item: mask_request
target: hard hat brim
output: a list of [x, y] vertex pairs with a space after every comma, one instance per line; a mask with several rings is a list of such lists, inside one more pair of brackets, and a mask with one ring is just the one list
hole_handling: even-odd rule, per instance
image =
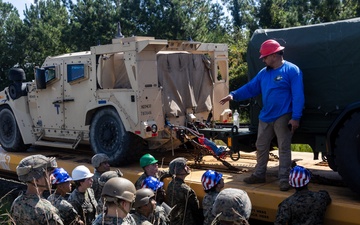
[[280, 51], [286, 48], [282, 46], [280, 46], [274, 51], [267, 54], [261, 55], [260, 55], [259, 59], [261, 59], [265, 57]]
[[93, 173], [89, 173], [87, 176], [79, 178], [76, 179], [72, 178], [73, 181], [76, 181], [85, 179], [93, 177], [95, 175]]

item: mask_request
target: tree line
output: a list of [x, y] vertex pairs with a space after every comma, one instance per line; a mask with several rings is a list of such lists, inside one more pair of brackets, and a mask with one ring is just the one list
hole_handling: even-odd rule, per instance
[[[33, 70], [35, 66], [40, 66], [46, 57], [72, 52], [89, 50], [91, 46], [111, 43], [117, 32], [117, 23], [120, 22], [123, 36], [152, 36], [160, 39], [177, 40], [191, 40], [205, 42], [227, 43], [229, 47], [230, 89], [231, 91], [247, 81], [246, 49], [248, 41], [255, 30], [261, 28], [281, 28], [328, 22], [358, 17], [360, 13], [360, 0], [219, 0], [215, 3], [210, 0], [35, 0], [34, 4], [26, 5], [24, 12], [18, 12], [13, 5], [0, 0], [0, 66], [0, 91], [9, 84], [8, 75], [9, 69], [15, 66], [23, 68], [26, 72], [28, 81], [34, 79]], [[20, 20], [20, 14], [24, 16]]]

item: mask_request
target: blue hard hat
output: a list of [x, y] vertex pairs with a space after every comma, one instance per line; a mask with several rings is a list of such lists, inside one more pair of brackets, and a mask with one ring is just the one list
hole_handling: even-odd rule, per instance
[[54, 184], [59, 184], [64, 183], [70, 181], [72, 181], [73, 180], [67, 172], [67, 171], [62, 168], [57, 168], [52, 172], [54, 173], [52, 173], [55, 179], [51, 182]]
[[152, 189], [155, 193], [159, 188], [163, 187], [163, 185], [164, 183], [160, 181], [156, 178], [151, 176], [149, 176], [143, 181], [142, 186], [142, 188], [148, 188]]
[[215, 171], [213, 170], [207, 170], [202, 176], [201, 180], [204, 190], [209, 190], [219, 183], [222, 178], [223, 174]]

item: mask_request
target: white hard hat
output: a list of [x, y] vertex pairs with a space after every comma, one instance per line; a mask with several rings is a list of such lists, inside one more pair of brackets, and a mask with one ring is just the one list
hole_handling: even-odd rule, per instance
[[94, 174], [90, 172], [90, 171], [86, 166], [82, 165], [75, 167], [72, 172], [72, 177], [74, 181], [80, 180], [92, 177], [94, 176]]

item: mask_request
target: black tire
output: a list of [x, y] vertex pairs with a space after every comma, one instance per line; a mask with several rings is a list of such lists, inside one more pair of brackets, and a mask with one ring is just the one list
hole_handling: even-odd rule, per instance
[[18, 89], [15, 83], [11, 83], [13, 84], [10, 84], [8, 90], [9, 90], [9, 94], [11, 98], [11, 99], [15, 100], [21, 97], [21, 93]]
[[115, 109], [111, 108], [103, 108], [96, 113], [92, 120], [90, 128], [90, 143], [93, 150], [95, 154], [101, 153], [105, 153], [110, 158], [109, 162], [111, 166], [117, 166], [129, 164], [134, 162], [138, 160], [141, 153], [143, 149], [141, 147], [142, 141], [136, 140], [136, 135], [130, 133], [126, 131], [122, 122], [120, 118]]
[[26, 79], [26, 75], [23, 69], [19, 68], [11, 68], [9, 72], [9, 80], [14, 81], [25, 81]]
[[341, 176], [346, 184], [354, 191], [360, 194], [360, 138], [360, 112], [356, 112], [345, 122], [343, 126], [340, 130], [336, 139], [335, 144], [335, 160], [338, 172]]
[[4, 107], [0, 108], [0, 143], [3, 149], [9, 152], [19, 152], [26, 151], [30, 145], [25, 145], [24, 143], [19, 129], [15, 118], [13, 112], [7, 107]]

